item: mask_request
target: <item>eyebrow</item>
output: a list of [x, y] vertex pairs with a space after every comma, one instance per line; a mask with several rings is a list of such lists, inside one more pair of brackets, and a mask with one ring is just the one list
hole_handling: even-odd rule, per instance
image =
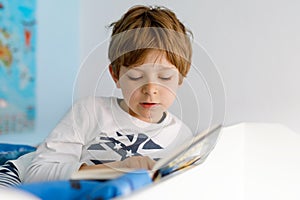
[[174, 67], [170, 68], [172, 67], [165, 67], [163, 68], [162, 68], [158, 71], [174, 71], [178, 68], [172, 68]]
[[170, 70], [177, 69], [176, 66], [172, 65], [172, 67], [166, 67], [166, 65], [159, 64], [153, 63], [146, 63], [148, 64], [143, 64], [139, 66], [137, 66], [129, 67], [129, 70], [133, 70], [132, 69], [134, 70], [143, 72], [144, 71], [140, 69], [141, 66], [146, 65], [153, 64], [154, 66], [154, 67], [158, 68], [159, 66], [159, 71]]
[[144, 71], [139, 69], [138, 67], [130, 67], [127, 71], [127, 72], [132, 71], [137, 71], [143, 73]]

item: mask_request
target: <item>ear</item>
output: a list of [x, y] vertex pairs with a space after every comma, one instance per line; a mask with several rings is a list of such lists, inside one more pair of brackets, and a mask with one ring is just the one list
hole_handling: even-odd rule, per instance
[[117, 88], [121, 88], [120, 87], [118, 76], [114, 73], [111, 63], [109, 66], [109, 71], [113, 80], [115, 83]]
[[178, 85], [179, 87], [183, 84], [184, 78], [179, 72], [179, 78]]

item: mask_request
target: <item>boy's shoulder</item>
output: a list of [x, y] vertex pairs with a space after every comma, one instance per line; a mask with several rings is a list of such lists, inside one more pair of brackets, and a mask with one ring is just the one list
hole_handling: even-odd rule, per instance
[[193, 134], [191, 130], [187, 125], [188, 124], [185, 124], [183, 120], [182, 120], [172, 113], [168, 111], [169, 119], [170, 117], [172, 121], [179, 126], [180, 126], [180, 132], [182, 133], [186, 133], [184, 134], [188, 137], [193, 136]]
[[184, 122], [174, 114], [169, 111], [168, 110], [167, 115], [170, 119], [171, 118], [174, 122], [179, 124], [182, 125], [186, 126]]
[[103, 96], [88, 96], [78, 99], [75, 100], [72, 106], [72, 110], [87, 110], [85, 111], [92, 112], [93, 110], [97, 110], [99, 111], [104, 109], [106, 110], [110, 108], [115, 105], [116, 100], [117, 102], [117, 97], [112, 97], [114, 96], [109, 97]]
[[117, 97], [109, 96], [88, 96], [75, 100], [75, 104], [85, 104], [102, 103], [109, 103], [117, 99]]

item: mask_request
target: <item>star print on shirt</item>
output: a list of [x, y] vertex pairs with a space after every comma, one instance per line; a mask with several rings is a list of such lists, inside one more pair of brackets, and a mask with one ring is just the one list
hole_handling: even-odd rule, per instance
[[132, 157], [133, 155], [130, 149], [129, 152], [127, 149], [126, 153], [126, 157]]
[[[136, 156], [142, 156], [139, 152], [140, 149], [147, 150], [160, 149], [164, 149], [158, 144], [157, 144], [150, 138], [145, 134], [141, 133], [136, 134], [138, 135], [131, 134], [127, 135], [123, 134], [119, 131], [117, 131], [115, 137], [100, 136], [99, 140], [100, 142], [96, 144], [92, 144], [88, 149], [88, 150], [109, 151], [107, 148], [108, 147], [112, 152], [109, 153], [113, 155], [113, 152], [120, 156], [113, 161], [121, 160], [121, 161], [129, 157]], [[108, 160], [103, 160], [99, 159], [101, 160], [90, 160], [95, 164], [111, 162], [112, 160], [111, 158], [108, 162]], [[106, 145], [107, 147], [105, 148]]]
[[121, 149], [122, 148], [121, 143], [115, 143], [114, 149], [118, 150], [117, 151]]

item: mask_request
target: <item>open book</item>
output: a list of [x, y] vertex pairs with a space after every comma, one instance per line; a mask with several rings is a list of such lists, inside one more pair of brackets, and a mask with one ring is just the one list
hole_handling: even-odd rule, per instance
[[[207, 157], [214, 147], [221, 128], [223, 126], [220, 125], [204, 131], [198, 134], [194, 137], [192, 141], [189, 141], [180, 146], [171, 154], [167, 157], [163, 158], [156, 162], [153, 168], [149, 172], [153, 180], [157, 180], [163, 177], [183, 169], [186, 169], [201, 163]], [[103, 169], [94, 169], [78, 171], [74, 173], [71, 177], [72, 180], [108, 180], [116, 178], [126, 173], [135, 171], [137, 169], [119, 168], [107, 168]]]

